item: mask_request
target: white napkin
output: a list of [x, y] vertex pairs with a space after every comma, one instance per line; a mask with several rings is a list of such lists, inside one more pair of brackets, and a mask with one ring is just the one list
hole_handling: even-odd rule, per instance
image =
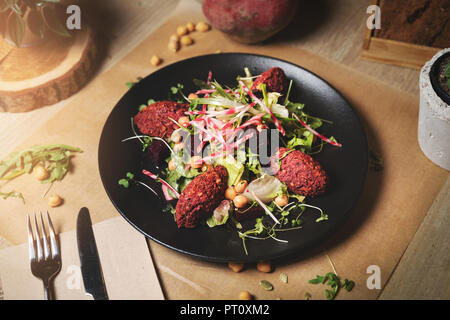
[[[121, 217], [117, 217], [93, 225], [94, 233], [102, 267], [107, 292], [110, 299], [146, 299], [159, 300], [164, 298], [147, 244], [145, 237], [136, 230]], [[7, 248], [0, 251], [0, 277], [4, 299], [22, 300], [31, 299], [43, 299], [43, 288], [42, 281], [34, 277], [31, 272], [28, 255], [28, 246], [27, 243]], [[81, 273], [75, 230], [59, 235], [62, 258], [62, 268], [54, 281], [54, 291], [56, 299], [93, 299], [85, 294]]]

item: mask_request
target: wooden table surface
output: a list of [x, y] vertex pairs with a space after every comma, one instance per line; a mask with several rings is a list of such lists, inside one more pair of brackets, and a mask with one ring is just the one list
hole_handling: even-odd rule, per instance
[[[300, 9], [294, 22], [270, 41], [277, 43], [287, 44], [311, 51], [373, 77], [418, 98], [419, 94], [419, 70], [403, 68], [364, 61], [360, 59], [363, 35], [366, 29], [367, 7], [371, 4], [371, 0], [323, 0], [309, 1], [301, 0]], [[450, 226], [450, 177], [439, 194], [387, 284], [380, 295], [380, 299], [450, 299], [450, 294], [450, 235], [448, 231]], [[129, 52], [141, 41], [161, 24], [177, 5], [178, 0], [108, 0], [108, 7], [93, 8], [91, 13], [97, 11], [103, 27], [102, 34], [109, 40], [108, 57], [100, 72], [107, 70]], [[69, 99], [58, 104], [23, 114], [14, 114], [0, 113], [0, 159], [4, 158], [44, 123], [68, 103]], [[10, 245], [0, 235], [0, 248]]]

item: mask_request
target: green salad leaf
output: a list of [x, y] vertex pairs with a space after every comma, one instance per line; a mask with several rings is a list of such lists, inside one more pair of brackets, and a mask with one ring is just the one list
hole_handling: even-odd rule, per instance
[[229, 157], [217, 158], [216, 157], [215, 162], [217, 165], [221, 165], [223, 166], [227, 169], [228, 173], [228, 186], [236, 185], [239, 181], [241, 178], [244, 172], [244, 165], [236, 160], [234, 157], [228, 156]]
[[14, 191], [10, 191], [12, 192], [3, 193], [5, 192], [0, 192], [0, 197], [4, 198], [2, 199], [7, 199], [11, 197], [21, 199], [24, 204], [25, 202], [24, 198], [22, 194], [22, 193]]
[[337, 295], [340, 289], [343, 288], [349, 292], [354, 288], [355, 282], [351, 280], [345, 279], [343, 282], [338, 275], [332, 272], [329, 272], [323, 276], [317, 275], [316, 278], [307, 281], [311, 284], [321, 284], [330, 286], [330, 289], [325, 289], [325, 297], [329, 300], [334, 300]]
[[206, 221], [207, 225], [210, 227], [214, 227], [226, 224], [228, 220], [229, 216], [230, 215], [227, 215], [219, 222], [214, 215], [211, 215]]
[[61, 144], [53, 144], [51, 145], [36, 146], [23, 150], [23, 151], [10, 154], [9, 159], [0, 162], [0, 180], [11, 180], [25, 173], [30, 173], [35, 166], [39, 164], [43, 165], [50, 173], [50, 177], [41, 183], [49, 183], [62, 180], [68, 170], [71, 156], [73, 152], [84, 152], [79, 148]]

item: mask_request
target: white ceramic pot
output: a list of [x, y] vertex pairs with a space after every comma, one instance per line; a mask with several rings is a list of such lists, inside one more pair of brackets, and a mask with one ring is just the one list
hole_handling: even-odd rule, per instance
[[450, 52], [450, 47], [439, 52], [429, 61], [425, 64], [421, 71], [420, 78], [420, 106], [419, 113], [418, 136], [419, 145], [426, 156], [435, 164], [447, 170], [450, 170], [450, 106], [438, 94], [432, 84], [430, 74], [436, 61], [443, 55]]

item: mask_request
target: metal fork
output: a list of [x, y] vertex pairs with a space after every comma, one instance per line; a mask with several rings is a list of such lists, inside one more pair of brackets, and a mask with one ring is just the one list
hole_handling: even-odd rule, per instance
[[42, 213], [40, 213], [41, 227], [39, 229], [38, 220], [35, 213], [34, 216], [34, 220], [36, 235], [34, 234], [29, 215], [27, 215], [27, 219], [28, 239], [30, 263], [32, 274], [43, 281], [44, 289], [44, 300], [52, 300], [53, 298], [52, 290], [50, 290], [50, 285], [52, 280], [61, 271], [61, 257], [59, 247], [49, 213], [47, 212], [47, 218], [48, 232], [47, 234]]

